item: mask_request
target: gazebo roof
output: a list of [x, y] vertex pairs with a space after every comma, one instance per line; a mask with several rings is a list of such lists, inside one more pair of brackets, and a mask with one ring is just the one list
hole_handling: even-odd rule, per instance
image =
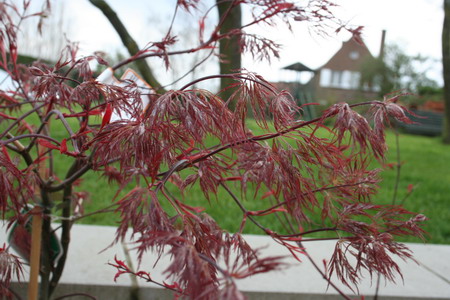
[[284, 67], [283, 69], [291, 70], [299, 72], [307, 71], [310, 72], [315, 72], [315, 70], [311, 69], [303, 64], [299, 62], [298, 62], [291, 65]]

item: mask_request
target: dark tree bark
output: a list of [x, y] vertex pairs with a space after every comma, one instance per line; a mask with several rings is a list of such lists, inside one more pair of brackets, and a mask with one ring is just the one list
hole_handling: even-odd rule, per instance
[[445, 108], [444, 119], [443, 142], [446, 144], [450, 144], [450, 0], [444, 0], [444, 20], [442, 34], [442, 46], [443, 68], [444, 92]]
[[[241, 68], [240, 35], [234, 35], [230, 38], [222, 39], [219, 41], [220, 61], [220, 74], [229, 74], [235, 72]], [[234, 30], [238, 29], [242, 26], [241, 19], [241, 8], [239, 4], [236, 4], [236, 1], [230, 1], [216, 0], [218, 9], [219, 17], [220, 34], [222, 35]], [[233, 90], [229, 88], [233, 83], [234, 80], [230, 78], [221, 78], [221, 83], [220, 87], [222, 91], [221, 95], [223, 99], [228, 99], [233, 92]]]
[[[103, 0], [89, 0], [92, 4], [102, 11], [103, 14], [105, 15], [120, 37], [123, 44], [127, 49], [131, 56], [135, 55], [140, 50], [138, 45], [128, 32], [126, 28], [121, 21], [114, 10]], [[148, 82], [153, 88], [161, 90], [161, 84], [157, 80], [153, 74], [151, 69], [145, 60], [141, 59], [134, 61], [137, 67], [144, 80]]]

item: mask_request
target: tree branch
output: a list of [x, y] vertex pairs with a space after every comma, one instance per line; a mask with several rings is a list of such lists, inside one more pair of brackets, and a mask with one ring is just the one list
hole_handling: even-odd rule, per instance
[[64, 189], [68, 186], [69, 186], [75, 181], [91, 169], [92, 165], [93, 164], [89, 162], [79, 168], [69, 175], [69, 173], [65, 180], [56, 186], [51, 186], [47, 188], [51, 192], [55, 192]]
[[[120, 37], [123, 44], [127, 49], [130, 55], [134, 56], [140, 52], [139, 46], [138, 45], [128, 32], [126, 28], [119, 18], [115, 11], [103, 0], [90, 0], [90, 2], [100, 10], [104, 14], [116, 31]], [[139, 71], [145, 80], [155, 89], [160, 90], [164, 93], [164, 89], [161, 88], [161, 84], [158, 82], [149, 66], [146, 61], [142, 60], [136, 60], [135, 62], [137, 66]]]
[[46, 105], [45, 103], [44, 103], [33, 108], [33, 109], [22, 115], [13, 122], [1, 133], [0, 134], [0, 139], [4, 137], [8, 132], [23, 120], [27, 117], [40, 109]]
[[2, 145], [5, 145], [11, 143], [13, 143], [21, 139], [28, 138], [39, 138], [47, 140], [54, 143], [59, 147], [60, 145], [60, 143], [56, 140], [46, 135], [40, 134], [24, 134], [22, 135], [16, 136], [12, 138], [6, 140], [0, 141], [1, 146]]
[[[71, 183], [64, 186], [63, 198], [62, 203], [62, 218], [63, 216], [62, 225], [61, 241], [62, 249], [62, 255], [58, 261], [57, 265], [55, 269], [52, 274], [53, 275], [50, 282], [49, 292], [49, 296], [51, 296], [55, 289], [63, 272], [68, 252], [70, 241], [70, 232], [72, 223], [69, 218], [71, 214], [72, 190], [72, 185]], [[76, 160], [68, 171], [66, 177], [69, 178], [79, 170], [80, 160]]]
[[[48, 121], [53, 114], [56, 114], [69, 134], [75, 151], [78, 153], [80, 152], [76, 143], [73, 139], [74, 133], [70, 126], [63, 115], [59, 110], [53, 110], [48, 113], [44, 119], [44, 121], [35, 133], [38, 134], [42, 131], [47, 124]], [[26, 150], [29, 151], [34, 145], [37, 139], [37, 137], [35, 137], [28, 146]]]
[[[351, 298], [349, 297], [332, 282], [330, 278], [327, 278], [326, 274], [321, 270], [313, 259], [306, 250], [306, 249], [301, 242], [297, 241], [298, 246], [303, 249], [303, 251], [309, 260], [313, 265], [316, 269], [328, 283], [331, 286], [344, 298], [350, 300]], [[227, 186], [223, 183], [221, 185], [228, 193], [248, 218], [253, 223], [267, 234], [271, 231], [263, 226], [250, 215], [247, 215], [248, 210], [245, 208], [241, 202]], [[325, 227], [324, 231], [335, 231], [334, 229], [326, 228]], [[310, 239], [313, 240], [327, 240], [325, 239]], [[331, 239], [336, 239], [335, 237]]]

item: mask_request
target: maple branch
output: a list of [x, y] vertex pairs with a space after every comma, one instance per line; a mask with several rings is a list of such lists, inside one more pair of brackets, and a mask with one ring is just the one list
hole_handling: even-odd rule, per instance
[[[140, 52], [139, 47], [135, 41], [128, 32], [126, 28], [121, 21], [118, 16], [116, 12], [108, 5], [106, 1], [102, 0], [89, 0], [92, 4], [98, 8], [105, 16], [114, 28], [121, 39], [123, 44], [127, 49], [130, 55], [133, 57]], [[161, 85], [153, 74], [151, 69], [146, 61], [134, 59], [135, 62], [140, 72], [143, 77], [154, 89], [158, 89], [164, 91], [161, 87]], [[113, 69], [117, 69], [119, 67], [114, 66]]]
[[[23, 101], [7, 105], [2, 105], [1, 104], [0, 109], [5, 110], [22, 106], [27, 104], [31, 104], [35, 102], [30, 100], [29, 101], [27, 100], [28, 101]], [[6, 99], [1, 96], [0, 95], [0, 100], [8, 101]]]
[[69, 77], [69, 75], [74, 69], [77, 65], [78, 64], [84, 60], [81, 58], [79, 59], [73, 63], [71, 65], [66, 71], [64, 75], [62, 77], [64, 78], [60, 78], [61, 80], [60, 79], [60, 84], [63, 83], [65, 78]]
[[21, 153], [21, 150], [20, 150], [16, 147], [12, 145], [8, 144], [7, 144], [4, 146], [11, 150], [19, 154]]
[[381, 275], [378, 271], [377, 276], [376, 289], [375, 294], [373, 299], [376, 300], [378, 300], [379, 292], [381, 281]]
[[302, 244], [302, 242], [297, 241], [298, 246], [302, 248], [304, 253], [308, 259], [314, 267], [321, 275], [324, 280], [328, 282], [328, 284], [334, 288], [344, 299], [349, 300], [353, 300], [343, 292], [337, 285], [333, 283], [330, 278], [328, 278], [326, 274], [322, 271], [314, 260], [309, 253], [306, 248]]
[[[23, 157], [28, 167], [29, 166], [33, 163], [33, 160], [30, 154], [26, 150], [26, 149], [19, 140], [17, 140], [13, 142], [14, 146], [8, 144], [4, 145], [9, 148], [19, 154]], [[11, 133], [7, 132], [6, 136], [10, 139], [15, 137]]]
[[[279, 137], [296, 130], [310, 125], [317, 122], [325, 120], [322, 116], [308, 121], [303, 121], [298, 124], [282, 130], [272, 133], [265, 134], [256, 136], [252, 136], [248, 138], [232, 142], [225, 144], [218, 144], [207, 149], [206, 148], [207, 152], [203, 155], [198, 156], [194, 154], [195, 158], [186, 163], [181, 166], [177, 166], [176, 171], [180, 171], [190, 166], [191, 165], [204, 160], [219, 153], [235, 146], [254, 142], [267, 140], [272, 139]], [[360, 103], [349, 105], [349, 107], [356, 107], [366, 105], [385, 105], [379, 101], [369, 101]], [[215, 78], [225, 76], [234, 76], [232, 75], [213, 75], [211, 76], [204, 77], [200, 80], [204, 80], [207, 78]], [[163, 172], [156, 175], [158, 176], [166, 176], [169, 171]], [[256, 83], [261, 83], [258, 81], [254, 80], [251, 78], [242, 77]], [[189, 83], [189, 85], [193, 84], [199, 81], [194, 81], [193, 83]], [[182, 89], [187, 87], [185, 85]], [[333, 116], [331, 114], [328, 118]]]
[[396, 168], [396, 173], [394, 190], [393, 194], [392, 203], [394, 206], [396, 203], [399, 186], [401, 174], [401, 162], [400, 151], [399, 134], [397, 128], [395, 128], [394, 134], [395, 132], [396, 150], [396, 159], [397, 163]]
[[[282, 130], [278, 131], [274, 133], [270, 133], [256, 136], [252, 136], [248, 138], [228, 143], [224, 145], [222, 144], [218, 144], [209, 148], [208, 150], [215, 149], [195, 159], [190, 163], [195, 163], [203, 160], [216, 154], [235, 146], [258, 141], [262, 141], [272, 139], [279, 137], [296, 130], [310, 125], [317, 122], [325, 120], [322, 116], [308, 121], [303, 121], [298, 124]], [[355, 107], [365, 105], [370, 105], [379, 104], [383, 105], [383, 103], [379, 101], [370, 101], [361, 103], [349, 105], [349, 107]], [[326, 117], [332, 117], [331, 115]]]
[[25, 113], [15, 120], [1, 133], [0, 134], [0, 139], [1, 139], [17, 125], [23, 120], [30, 115], [36, 112], [47, 104], [44, 103], [35, 107], [29, 111]]
[[221, 273], [230, 280], [234, 281], [233, 280], [233, 279], [228, 272], [218, 265], [216, 261], [215, 261], [209, 257], [202, 253], [198, 253], [198, 256], [203, 260], [210, 264]]
[[[396, 162], [397, 160], [396, 171], [395, 184], [394, 188], [392, 201], [392, 205], [395, 205], [396, 203], [399, 186], [401, 173], [401, 164], [400, 153], [399, 134], [397, 129], [395, 126], [394, 135], [395, 133], [396, 149]], [[377, 272], [377, 276], [376, 289], [374, 297], [374, 300], [378, 300], [379, 293], [381, 281], [381, 276], [380, 272]], [[402, 204], [403, 206], [403, 202], [402, 200]]]
[[[92, 216], [97, 214], [115, 212], [116, 210], [111, 208], [117, 205], [116, 203], [113, 203], [101, 209], [99, 209], [95, 211], [81, 215], [74, 215], [67, 218], [65, 218], [57, 216], [51, 216], [55, 219], [60, 220], [68, 220], [72, 222], [72, 223], [81, 219]], [[54, 231], [57, 231], [61, 226], [54, 228]]]
[[43, 299], [49, 299], [50, 295], [50, 274], [51, 276], [54, 261], [51, 255], [51, 242], [50, 244], [51, 236], [51, 221], [49, 217], [48, 217], [51, 213], [51, 207], [52, 201], [48, 193], [42, 185], [40, 188], [40, 199], [42, 203], [42, 210], [43, 214], [42, 223], [42, 242], [40, 276], [41, 281], [40, 288], [40, 294]]
[[180, 77], [174, 81], [170, 83], [162, 87], [164, 88], [173, 85], [178, 82], [185, 78], [185, 77], [191, 73], [198, 67], [211, 57], [211, 56], [214, 52], [214, 48], [212, 48], [209, 52], [207, 56], [206, 56], [201, 60], [194, 65], [193, 67]]
[[205, 46], [200, 46], [184, 50], [172, 51], [165, 52], [161, 51], [156, 51], [132, 56], [118, 63], [111, 68], [114, 70], [116, 70], [123, 66], [133, 62], [136, 62], [143, 59], [151, 57], [160, 57], [164, 55], [169, 56], [179, 55], [184, 54], [189, 54], [203, 49], [206, 48], [206, 44]]
[[57, 75], [51, 74], [53, 75], [46, 74], [40, 75], [42, 77], [46, 77], [60, 79], [60, 83], [66, 80], [69, 81], [70, 81], [78, 85], [81, 85], [81, 82], [77, 80], [66, 76]]
[[61, 183], [55, 186], [49, 186], [47, 189], [51, 192], [55, 192], [63, 189], [70, 185], [87, 172], [92, 168], [92, 162], [87, 162], [86, 164], [79, 168], [75, 171], [70, 173]]
[[44, 139], [50, 141], [54, 143], [58, 146], [60, 146], [60, 143], [56, 140], [46, 135], [42, 134], [25, 134], [17, 136], [6, 140], [0, 141], [0, 144], [4, 145], [15, 142], [16, 141], [27, 138], [39, 138]]
[[[294, 230], [293, 228], [294, 228], [292, 223], [287, 214], [282, 214], [284, 219], [285, 220], [282, 220], [280, 214], [275, 214], [275, 216], [286, 231], [289, 231], [289, 229]], [[275, 203], [274, 205], [271, 199], [271, 203], [272, 207], [279, 203], [279, 199], [277, 198], [275, 198]]]
[[[217, 25], [211, 34], [208, 40], [204, 42], [201, 42], [198, 46], [182, 50], [172, 51], [155, 51], [134, 55], [129, 58], [124, 60], [113, 66], [113, 71], [127, 64], [140, 60], [151, 57], [155, 57], [170, 56], [193, 53], [199, 51], [203, 49], [211, 48], [213, 53], [217, 41], [225, 38], [231, 35], [229, 33], [225, 34], [219, 34], [219, 31], [226, 19], [229, 15], [231, 11], [232, 6], [230, 5], [227, 10], [227, 11], [222, 14], [220, 19]], [[206, 13], [207, 14], [211, 11], [214, 6], [219, 6], [216, 2]], [[175, 14], [177, 11], [175, 9]]]
[[272, 86], [262, 81], [254, 79], [250, 77], [247, 77], [238, 73], [239, 74], [220, 74], [207, 76], [199, 78], [187, 84], [178, 90], [182, 91], [186, 89], [190, 86], [200, 82], [212, 79], [222, 78], [226, 78], [239, 79], [251, 81], [265, 87], [273, 93], [276, 94], [276, 89]]
[[[87, 159], [86, 157], [87, 163], [81, 167], [73, 173], [72, 173], [70, 177], [66, 177], [66, 179], [56, 186], [49, 186], [48, 189], [49, 191], [54, 192], [61, 190], [66, 186], [73, 183], [75, 181], [82, 176], [91, 169], [93, 165], [92, 160], [92, 158], [95, 152], [95, 148], [91, 154]], [[108, 161], [106, 164], [107, 165], [111, 164], [118, 161], [117, 157]]]
[[[307, 195], [310, 193], [315, 193], [339, 188], [352, 187], [357, 186], [363, 184], [372, 184], [376, 183], [374, 181], [366, 180], [367, 181], [363, 181], [351, 184], [336, 185], [334, 186], [324, 187], [312, 190], [310, 192], [306, 192], [298, 196], [301, 197]], [[293, 200], [287, 200], [280, 202], [265, 210], [260, 211], [263, 214], [269, 212], [269, 211], [284, 205], [292, 201]]]
[[[263, 226], [258, 222], [250, 215], [248, 215], [248, 211], [230, 189], [223, 183], [221, 183], [221, 185], [228, 193], [233, 199], [239, 207], [244, 213], [244, 215], [248, 217], [249, 220], [261, 229], [267, 234], [271, 236], [274, 234], [271, 230]], [[298, 244], [300, 248], [302, 248], [305, 254], [310, 261], [317, 270], [322, 276], [329, 284], [331, 286], [342, 296], [346, 299], [351, 300], [351, 298], [349, 297], [334, 284], [324, 273], [317, 265], [315, 262], [303, 246], [301, 242], [297, 241], [296, 243]], [[324, 239], [318, 239], [320, 240], [326, 240]], [[309, 239], [312, 241], [314, 239]], [[333, 238], [331, 239], [335, 239], [337, 238]]]
[[257, 221], [253, 216], [249, 214], [249, 210], [247, 210], [239, 199], [228, 187], [225, 183], [221, 182], [220, 183], [220, 184], [227, 192], [232, 198], [234, 201], [239, 207], [244, 214], [244, 218], [247, 218], [254, 224], [262, 230], [267, 234], [272, 231], [271, 230], [267, 228]]
[[[69, 246], [70, 242], [70, 233], [72, 222], [68, 219], [71, 214], [72, 190], [72, 185], [68, 183], [64, 188], [62, 204], [62, 215], [64, 219], [62, 221], [61, 243], [62, 247], [62, 254], [57, 263], [56, 267], [53, 272], [49, 288], [49, 296], [51, 296], [57, 286], [63, 272], [68, 253]], [[72, 173], [74, 173], [78, 164], [78, 160], [76, 160], [67, 173], [66, 177], [70, 177]]]
[[127, 274], [133, 275], [146, 281], [157, 285], [164, 288], [185, 296], [189, 296], [183, 291], [175, 288], [166, 284], [155, 281], [151, 278], [149, 273], [141, 271], [136, 272], [132, 270], [121, 261], [120, 261], [116, 259], [115, 260], [117, 264], [115, 264], [108, 262], [108, 265], [115, 267], [118, 271], [118, 272], [115, 279], [116, 280], [118, 276], [119, 276], [126, 273]]
[[190, 165], [190, 164], [189, 160], [185, 159], [184, 159], [177, 161], [168, 171], [163, 173], [163, 177], [161, 181], [159, 182], [157, 188], [156, 186], [155, 192], [158, 192], [164, 185], [173, 173], [177, 172], [184, 169], [185, 168]]
[[[40, 133], [45, 127], [46, 126], [48, 121], [53, 114], [57, 115], [58, 117], [61, 121], [64, 127], [70, 135], [70, 139], [72, 140], [72, 144], [74, 148], [74, 150], [78, 153], [80, 152], [77, 144], [73, 139], [74, 133], [72, 129], [66, 120], [63, 114], [58, 110], [51, 110], [45, 117], [42, 124], [40, 126], [36, 132], [36, 133]], [[34, 138], [30, 143], [25, 151], [29, 151], [34, 145], [37, 139], [38, 138]]]
[[400, 203], [400, 205], [402, 205], [403, 206], [405, 202], [414, 191], [414, 190], [417, 186], [419, 184], [415, 183], [413, 188], [407, 192], [407, 193], [403, 198]]

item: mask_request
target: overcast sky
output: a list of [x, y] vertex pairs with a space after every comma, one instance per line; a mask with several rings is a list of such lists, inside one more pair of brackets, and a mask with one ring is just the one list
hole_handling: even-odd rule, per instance
[[[443, 18], [442, 0], [335, 0], [340, 6], [336, 11], [337, 16], [355, 25], [361, 25], [365, 27], [363, 34], [364, 40], [374, 56], [378, 55], [382, 29], [387, 30], [386, 40], [388, 44], [397, 44], [404, 49], [407, 54], [414, 55], [420, 54], [431, 58], [434, 62], [427, 65], [431, 70], [429, 74], [437, 81], [442, 82], [440, 62], [441, 58], [441, 34]], [[269, 30], [265, 28], [260, 31], [284, 46], [282, 51], [280, 60], [273, 60], [271, 66], [267, 62], [255, 64], [249, 56], [244, 57], [244, 67], [251, 71], [255, 71], [270, 80], [281, 80], [287, 73], [280, 71], [281, 67], [300, 61], [312, 68], [317, 68], [326, 62], [341, 46], [341, 42], [351, 37], [347, 34], [320, 36], [310, 32], [306, 24], [296, 23], [291, 34], [284, 28]], [[86, 0], [69, 1], [65, 0], [60, 0], [64, 7], [66, 19], [71, 27], [66, 34], [71, 41], [79, 41], [82, 54], [88, 54], [93, 51], [100, 50], [113, 54], [119, 51], [125, 54], [119, 38], [103, 15]], [[145, 1], [131, 0], [127, 1], [119, 0], [106, 0], [116, 11], [134, 37], [142, 48], [150, 40], [156, 42], [167, 29], [176, 0], [161, 0]], [[180, 22], [185, 35], [191, 34], [191, 40], [196, 40], [197, 20], [183, 15]], [[217, 64], [212, 64], [203, 71], [209, 74], [218, 73]], [[157, 68], [161, 73], [166, 73], [160, 61], [151, 61], [153, 67]]]
[[[373, 55], [379, 54], [382, 29], [387, 31], [386, 40], [387, 44], [398, 44], [408, 55], [415, 55], [420, 54], [431, 58], [427, 67], [432, 68], [430, 74], [435, 80], [442, 81], [441, 66], [441, 36], [443, 19], [442, 0], [339, 0], [340, 8], [336, 11], [343, 20], [347, 20], [352, 24], [364, 26], [363, 37], [366, 44]], [[301, 61], [312, 68], [321, 67], [340, 47], [342, 42], [349, 38], [349, 34], [342, 34], [337, 36], [332, 34], [327, 37], [322, 37], [308, 33], [305, 25], [300, 25], [295, 28], [293, 35], [283, 35], [283, 42], [285, 46], [279, 62], [274, 62], [273, 66], [280, 67], [288, 65], [297, 61]], [[270, 68], [262, 64], [256, 68], [263, 74], [271, 75]]]

